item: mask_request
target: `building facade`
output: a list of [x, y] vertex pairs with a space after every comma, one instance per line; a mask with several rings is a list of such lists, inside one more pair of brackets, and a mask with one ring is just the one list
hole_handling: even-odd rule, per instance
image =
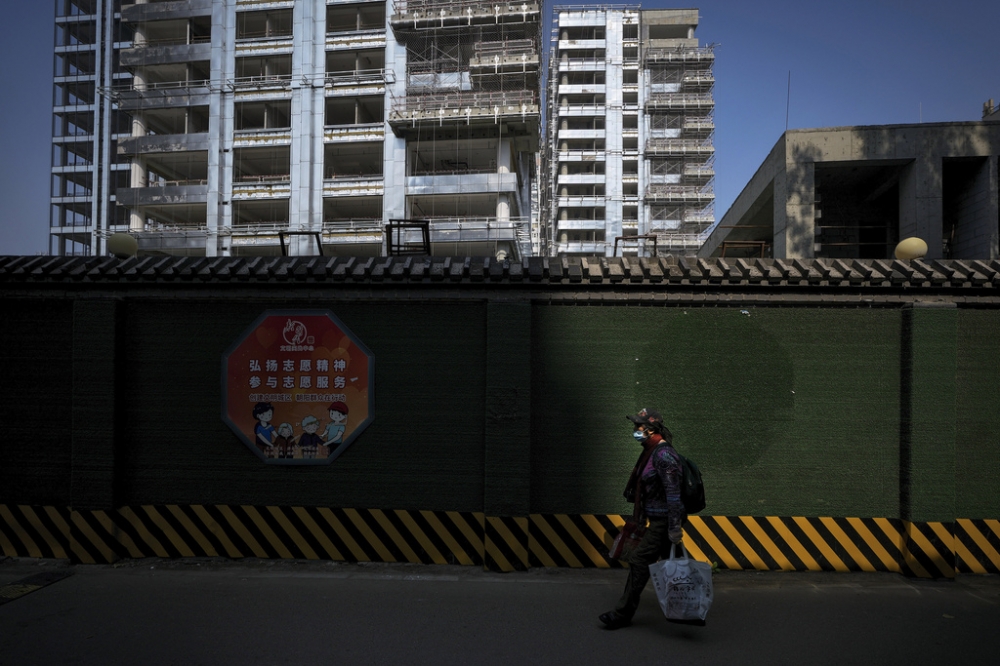
[[[539, 124], [540, 16], [538, 4], [426, 0], [351, 2], [340, 0], [193, 0], [183, 1], [59, 0], [56, 58], [67, 74], [57, 80], [56, 122], [72, 128], [54, 138], [61, 187], [53, 192], [53, 253], [103, 254], [105, 239], [118, 230], [134, 234], [142, 252], [215, 256], [279, 254], [316, 254], [318, 240], [327, 253], [371, 255], [410, 250], [447, 254], [515, 256], [530, 254], [530, 222]], [[84, 74], [70, 76], [72, 66], [83, 67]]]
[[546, 191], [549, 204], [549, 254], [603, 255], [695, 254], [714, 221], [714, 96], [714, 47], [700, 45], [694, 34], [699, 22], [698, 10], [642, 10], [638, 6], [555, 7], [548, 82], [548, 154]]

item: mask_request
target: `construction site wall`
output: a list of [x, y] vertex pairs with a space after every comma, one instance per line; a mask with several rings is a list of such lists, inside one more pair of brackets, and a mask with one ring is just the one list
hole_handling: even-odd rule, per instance
[[[61, 515], [82, 541], [101, 530], [102, 516], [138, 507], [292, 507], [308, 510], [365, 510], [393, 515], [464, 516], [481, 528], [494, 518], [589, 552], [588, 566], [615, 565], [594, 555], [631, 510], [621, 493], [638, 452], [625, 417], [646, 406], [663, 411], [678, 450], [696, 460], [703, 470], [709, 503], [690, 542], [736, 569], [758, 566], [741, 548], [743, 536], [761, 549], [763, 568], [786, 568], [766, 551], [784, 533], [767, 520], [889, 521], [904, 541], [908, 526], [976, 521], [991, 525], [1000, 517], [1000, 410], [1000, 309], [988, 308], [850, 305], [820, 300], [812, 306], [786, 307], [780, 298], [708, 306], [662, 300], [593, 300], [585, 288], [572, 297], [509, 284], [464, 289], [405, 283], [374, 287], [212, 285], [8, 290], [1, 298], [7, 322], [0, 329], [5, 436], [0, 439], [0, 546], [10, 554], [26, 554], [18, 539], [46, 542], [23, 511]], [[268, 309], [330, 309], [375, 354], [375, 422], [333, 464], [303, 467], [267, 465], [246, 448], [221, 419], [221, 356], [258, 316]], [[565, 562], [524, 538], [524, 558], [507, 553], [508, 567]], [[952, 530], [927, 551], [952, 553], [951, 572], [955, 572], [958, 538]], [[575, 527], [564, 532], [534, 526], [546, 516], [561, 516]], [[761, 517], [739, 529], [710, 523], [718, 517]], [[155, 552], [110, 546], [104, 559]], [[852, 552], [830, 530], [833, 552]], [[999, 526], [982, 541], [993, 549], [1000, 538]], [[580, 543], [572, 529], [595, 529]], [[770, 536], [754, 542], [755, 528]]]

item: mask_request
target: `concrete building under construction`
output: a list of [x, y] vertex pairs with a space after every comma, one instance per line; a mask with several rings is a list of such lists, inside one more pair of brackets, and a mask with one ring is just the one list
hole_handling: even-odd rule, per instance
[[643, 10], [635, 6], [555, 7], [547, 89], [549, 145], [546, 188], [551, 227], [550, 254], [609, 255], [695, 254], [714, 222], [714, 101], [713, 46], [700, 45], [695, 35], [699, 20], [697, 9]]
[[316, 254], [318, 240], [327, 253], [362, 255], [409, 252], [513, 256], [531, 254], [530, 227], [540, 119], [540, 8], [538, 3], [425, 0], [358, 2], [339, 0], [193, 0], [183, 1], [59, 0], [57, 7], [57, 93], [51, 250], [57, 254], [104, 254], [109, 235], [125, 230], [138, 239], [140, 251], [212, 256], [278, 254]]

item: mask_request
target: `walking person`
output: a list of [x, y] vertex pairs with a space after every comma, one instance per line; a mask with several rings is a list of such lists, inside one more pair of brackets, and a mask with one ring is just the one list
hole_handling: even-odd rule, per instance
[[643, 446], [624, 493], [626, 500], [637, 504], [640, 525], [648, 518], [648, 526], [640, 543], [624, 557], [630, 568], [625, 588], [616, 608], [598, 616], [606, 628], [612, 630], [629, 626], [638, 607], [641, 594], [650, 577], [649, 566], [669, 553], [671, 544], [679, 544], [682, 539], [682, 530], [686, 514], [681, 498], [682, 465], [677, 453], [672, 446], [672, 435], [664, 425], [662, 415], [655, 410], [643, 409], [633, 416], [626, 416], [633, 424], [633, 438]]

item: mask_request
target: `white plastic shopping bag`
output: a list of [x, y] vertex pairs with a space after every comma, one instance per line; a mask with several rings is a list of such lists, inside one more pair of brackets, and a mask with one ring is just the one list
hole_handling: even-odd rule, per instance
[[649, 567], [651, 575], [660, 606], [668, 621], [690, 624], [704, 625], [706, 616], [713, 599], [712, 570], [710, 564], [690, 558], [685, 547], [681, 544], [682, 557], [677, 557], [675, 553], [676, 546], [672, 544], [669, 559], [656, 562]]

